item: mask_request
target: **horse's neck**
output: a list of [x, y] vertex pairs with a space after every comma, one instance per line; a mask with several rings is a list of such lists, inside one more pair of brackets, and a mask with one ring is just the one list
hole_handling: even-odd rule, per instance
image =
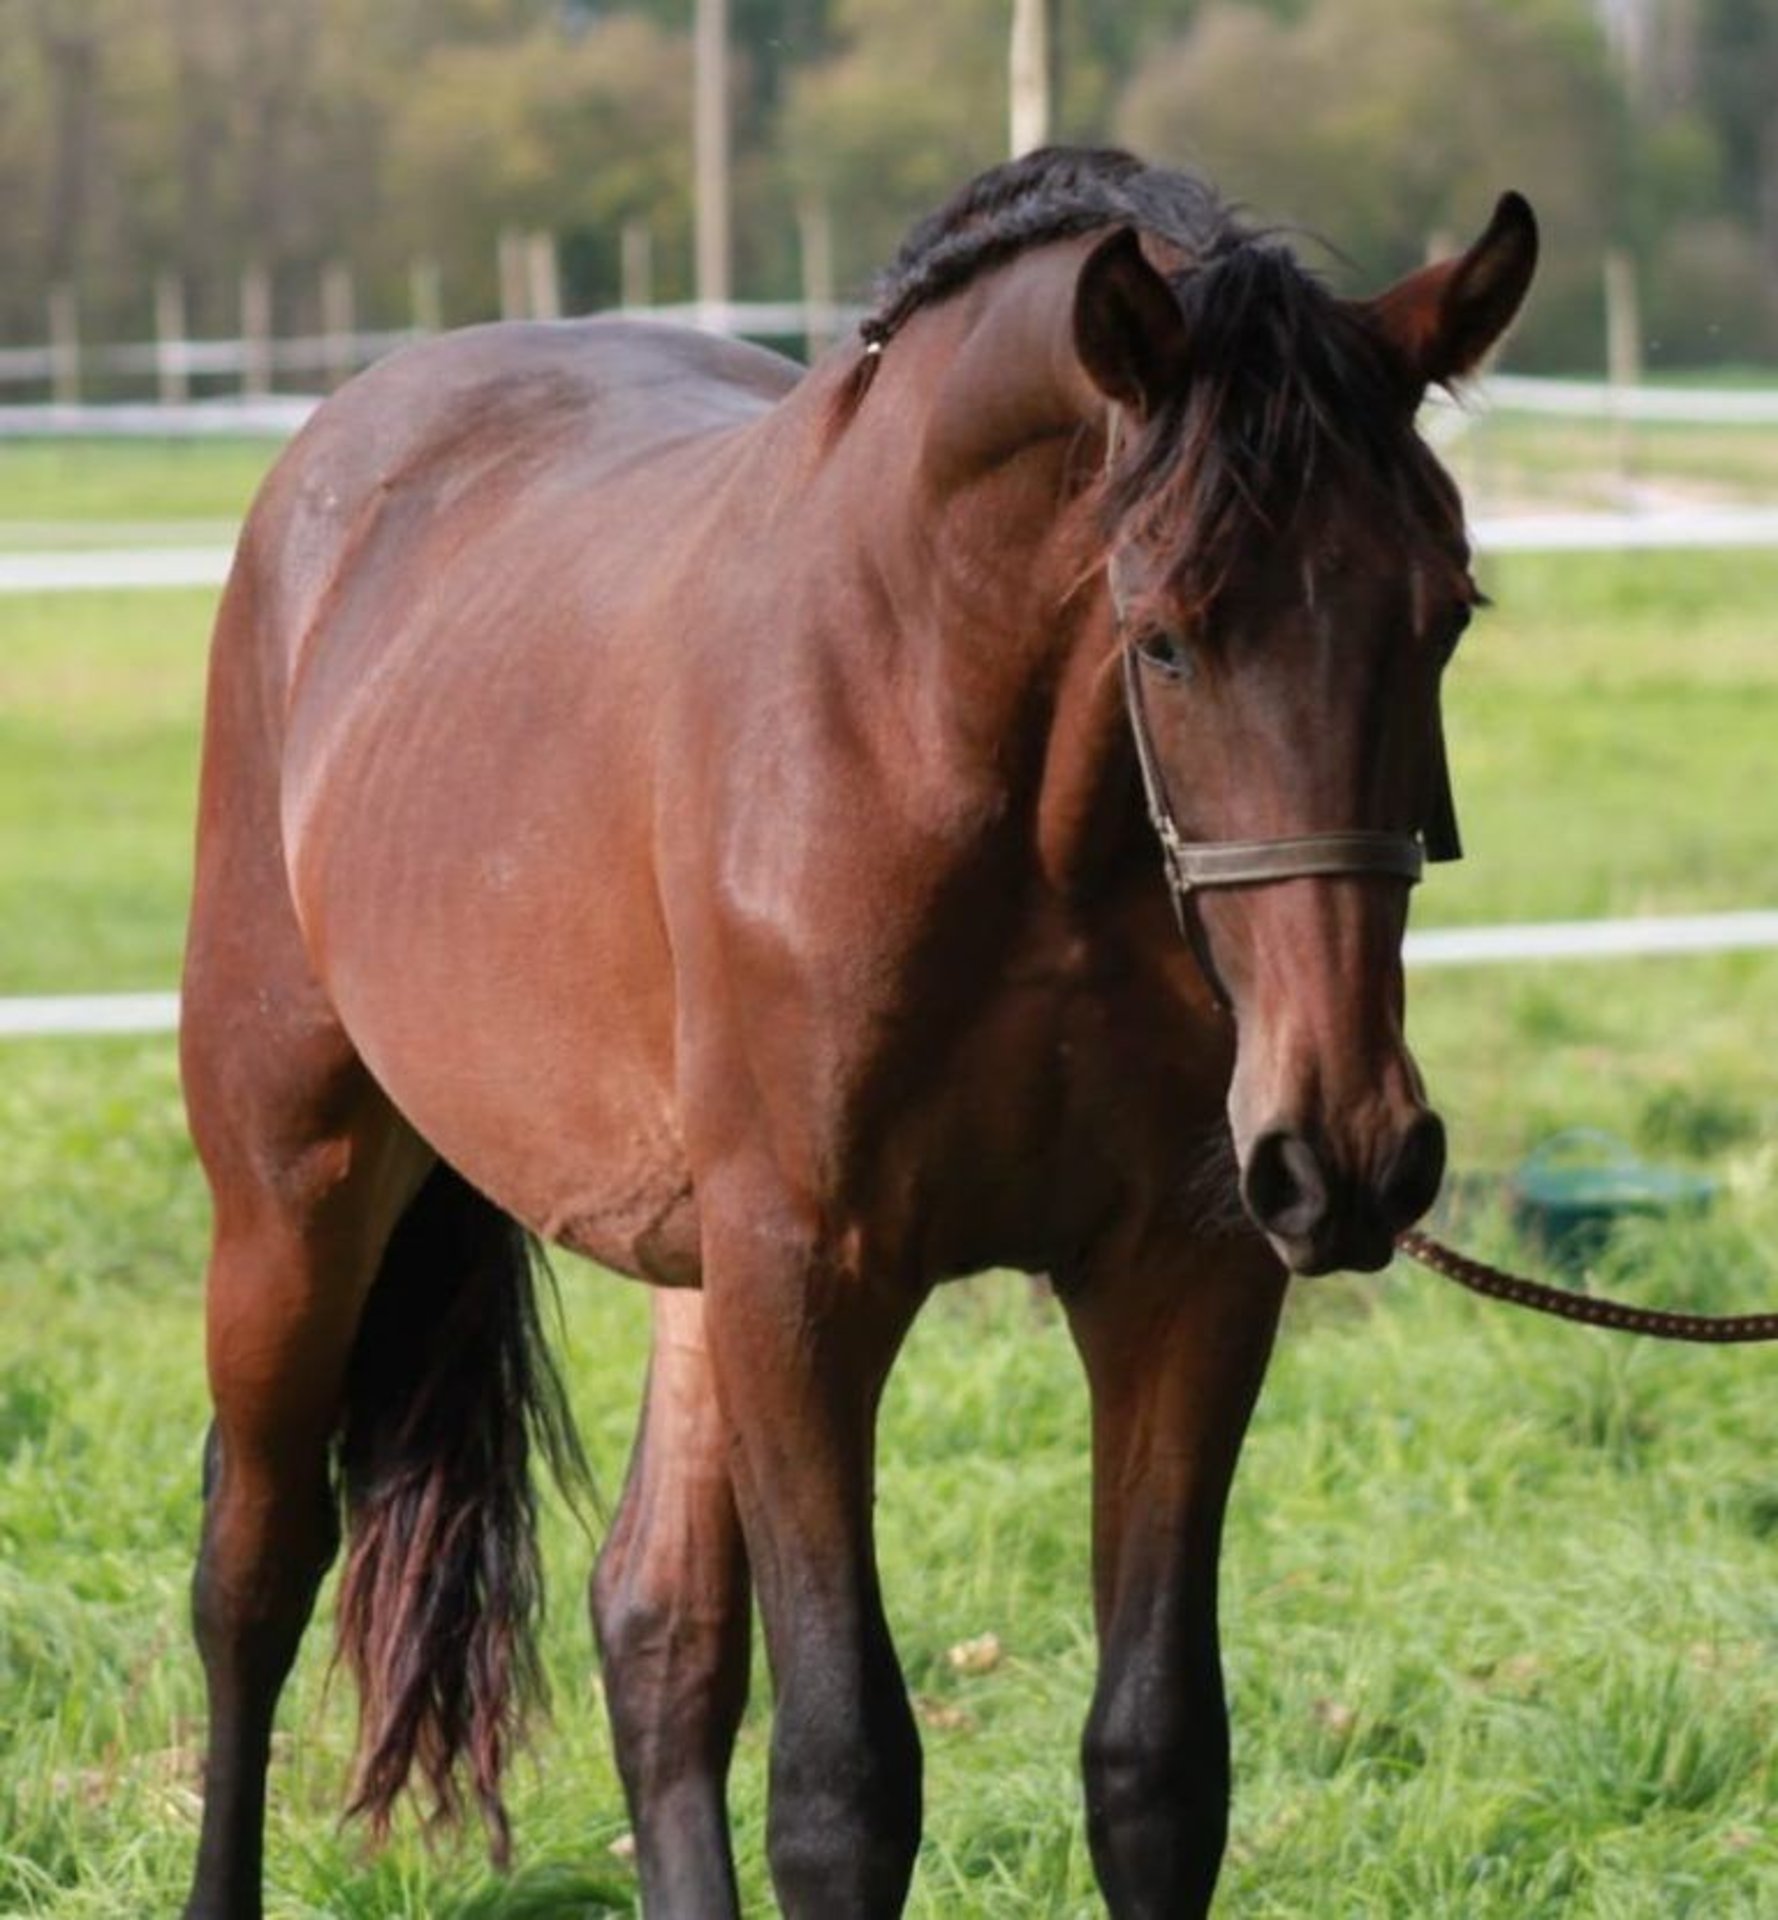
[[904, 653], [900, 684], [918, 689], [923, 737], [942, 739], [977, 778], [1009, 783], [1008, 800], [1034, 809], [1039, 856], [1060, 882], [1075, 885], [1102, 840], [1107, 786], [1121, 793], [1125, 734], [1097, 560], [1098, 528], [1083, 486], [1103, 457], [1105, 411], [1074, 354], [1071, 316], [1080, 247], [1056, 247], [1021, 260], [985, 285], [916, 318], [892, 343], [849, 431], [859, 482], [878, 489], [861, 524], [888, 605], [916, 610], [892, 638]]
[[958, 627], [990, 634], [1001, 652], [1044, 645], [1076, 581], [1081, 547], [1080, 513], [1070, 508], [1102, 447], [1105, 410], [1079, 366], [1073, 345], [1072, 313], [1078, 246], [1044, 248], [912, 318], [890, 344], [847, 432], [855, 436], [855, 470], [873, 494], [869, 519], [892, 563], [918, 567]]
[[1072, 441], [1103, 426], [1106, 408], [1081, 367], [1075, 345], [1073, 310], [1081, 260], [1093, 243], [1092, 237], [1043, 248], [1020, 259], [929, 317], [942, 358], [924, 436], [923, 465], [934, 486], [958, 489], [1012, 465], [1043, 446]]

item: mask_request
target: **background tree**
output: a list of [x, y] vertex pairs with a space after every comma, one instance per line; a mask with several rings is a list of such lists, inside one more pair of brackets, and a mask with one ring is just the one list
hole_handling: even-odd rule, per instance
[[1456, 0], [1432, 9], [1419, 0], [1313, 0], [1295, 20], [1216, 0], [1185, 35], [1147, 61], [1120, 102], [1115, 129], [1130, 145], [1212, 174], [1263, 215], [1337, 242], [1355, 286], [1377, 285], [1419, 263], [1437, 238], [1454, 243], [1478, 230], [1502, 187], [1519, 186], [1534, 200], [1547, 237], [1538, 293], [1515, 344], [1535, 357], [1557, 358], [1595, 331], [1600, 250], [1616, 231], [1618, 107], [1599, 38], [1573, 8], [1530, 0]]
[[837, 52], [795, 74], [782, 118], [785, 171], [795, 193], [826, 199], [837, 216], [836, 268], [841, 285], [860, 290], [890, 255], [911, 218], [940, 200], [964, 177], [1004, 156], [1006, 141], [1005, 77], [1007, 10], [1004, 0], [959, 0], [939, 8], [924, 0], [837, 0], [832, 26]]
[[[235, 332], [243, 267], [257, 261], [273, 276], [280, 328], [313, 328], [324, 262], [351, 260], [367, 324], [400, 323], [412, 256], [443, 261], [449, 319], [496, 311], [495, 237], [504, 225], [546, 229], [559, 240], [572, 307], [615, 297], [622, 223], [647, 220], [662, 297], [690, 290], [689, 0], [0, 0], [0, 332], [12, 340], [41, 340], [49, 284], [72, 282], [91, 338], [144, 337], [158, 274], [177, 273], [195, 332]], [[1759, 0], [1060, 0], [1062, 137], [1123, 140], [1155, 156], [1202, 166], [1263, 216], [1324, 232], [1351, 258], [1351, 284], [1373, 283], [1416, 262], [1433, 235], [1465, 236], [1508, 182], [1532, 195], [1549, 235], [1548, 268], [1513, 352], [1546, 365], [1597, 365], [1601, 343], [1599, 256], [1606, 243], [1629, 247], [1641, 263], [1651, 358], [1695, 360], [1778, 353], [1778, 9]], [[736, 284], [742, 296], [786, 296], [798, 288], [798, 209], [817, 199], [831, 211], [841, 292], [862, 292], [912, 219], [1005, 149], [1007, 0], [733, 0]]]
[[1764, 288], [1769, 302], [1778, 302], [1778, 11], [1766, 0], [1703, 0], [1697, 66], [1700, 105], [1721, 139], [1725, 213], [1747, 225], [1758, 238]]
[[557, 22], [533, 26], [522, 38], [436, 45], [397, 97], [388, 131], [389, 236], [399, 256], [430, 255], [444, 263], [449, 309], [460, 316], [494, 309], [497, 236], [504, 227], [551, 230], [566, 243], [579, 272], [570, 292], [577, 306], [612, 301], [618, 293], [618, 236], [626, 219], [643, 218], [653, 230], [663, 298], [688, 291], [690, 51], [684, 35], [669, 35], [640, 13], [616, 13], [566, 30]]

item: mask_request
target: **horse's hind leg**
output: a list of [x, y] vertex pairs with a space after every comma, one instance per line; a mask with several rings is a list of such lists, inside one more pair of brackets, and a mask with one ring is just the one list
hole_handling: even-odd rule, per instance
[[593, 1577], [591, 1601], [616, 1749], [634, 1829], [644, 1908], [651, 1920], [717, 1920], [739, 1913], [724, 1801], [727, 1770], [748, 1686], [750, 1607], [747, 1560], [728, 1474], [725, 1429], [717, 1406], [700, 1293], [660, 1291], [654, 1297], [654, 1343], [640, 1427], [621, 1504]]
[[265, 1777], [273, 1709], [339, 1533], [328, 1460], [358, 1318], [393, 1224], [430, 1159], [393, 1114], [352, 1051], [307, 966], [284, 878], [271, 780], [253, 751], [252, 694], [230, 679], [231, 656], [221, 654], [213, 687], [200, 850], [182, 1012], [182, 1067], [192, 1131], [212, 1189], [215, 1227], [206, 1290], [208, 1368], [215, 1415], [207, 1452], [205, 1513], [192, 1610], [210, 1698], [203, 1825], [188, 1915], [194, 1920], [250, 1920], [259, 1914]]
[[276, 1072], [297, 1075], [278, 1091], [241, 1084], [255, 1075], [248, 1059], [195, 1065], [187, 1043], [188, 1096], [214, 1194], [215, 1228], [207, 1285], [207, 1359], [215, 1415], [207, 1453], [205, 1518], [193, 1590], [193, 1617], [210, 1699], [203, 1824], [188, 1916], [237, 1920], [259, 1914], [265, 1780], [273, 1710], [339, 1535], [329, 1462], [354, 1335], [384, 1242], [425, 1161], [338, 1037], [309, 1029], [290, 1056], [270, 1055]]

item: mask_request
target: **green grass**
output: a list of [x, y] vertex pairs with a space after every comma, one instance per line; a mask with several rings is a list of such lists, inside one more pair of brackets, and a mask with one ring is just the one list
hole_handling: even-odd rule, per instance
[[103, 441], [10, 439], [0, 444], [0, 522], [89, 520], [115, 523], [238, 519], [281, 443], [271, 440], [157, 440]]
[[1697, 504], [1768, 503], [1778, 492], [1778, 438], [1767, 425], [1724, 426], [1661, 422], [1622, 423], [1503, 412], [1477, 416], [1445, 444], [1445, 455], [1476, 514], [1543, 507], [1598, 510], [1622, 506], [1627, 498], [1658, 498]]
[[[1223, 1914], [1480, 1920], [1778, 1913], [1778, 1494], [1767, 1357], [1630, 1344], [1479, 1305], [1421, 1273], [1302, 1286], [1242, 1464], [1225, 1558], [1225, 1627], [1240, 1779]], [[206, 1208], [185, 1144], [168, 1041], [17, 1042], [0, 1059], [0, 1915], [95, 1920], [173, 1909], [190, 1862], [202, 1700], [184, 1620], [204, 1414], [199, 1295]], [[1079, 1817], [1074, 1748], [1091, 1681], [1084, 1401], [1068, 1340], [1019, 1282], [999, 1277], [947, 1291], [918, 1325], [885, 1407], [879, 1518], [888, 1606], [926, 1728], [929, 1823], [911, 1910], [927, 1919], [1096, 1913]], [[1770, 904], [1769, 744], [1778, 734], [1778, 665], [1767, 638], [1778, 556], [1651, 556], [1502, 562], [1486, 582], [1501, 604], [1467, 643], [1448, 698], [1471, 863], [1423, 890], [1420, 922]], [[1778, 1299], [1778, 955], [1419, 974], [1410, 1026], [1474, 1193], [1557, 1126], [1599, 1124], [1724, 1182], [1708, 1221], [1625, 1233], [1596, 1277], [1634, 1298], [1725, 1310]], [[181, 934], [206, 595], [0, 599], [0, 992], [170, 985]], [[326, 1688], [326, 1630], [312, 1632], [281, 1718], [267, 1870], [277, 1920], [628, 1913], [633, 1883], [609, 1849], [624, 1827], [580, 1605], [591, 1545], [554, 1504], [545, 1516], [552, 1599], [546, 1649], [558, 1710], [516, 1783], [519, 1873], [494, 1881], [469, 1842], [430, 1850], [408, 1829], [379, 1857], [336, 1823], [351, 1733], [348, 1687]], [[563, 1263], [568, 1368], [599, 1481], [614, 1493], [634, 1419], [646, 1320], [641, 1290]], [[766, 1719], [761, 1674], [737, 1763], [733, 1805], [749, 1911], [769, 1912], [761, 1828]], [[1485, 1191], [1463, 1220], [1478, 1251], [1523, 1256]], [[960, 1676], [946, 1649], [990, 1629], [1006, 1649], [991, 1673]], [[74, 464], [63, 482], [105, 514], [134, 514]]]
[[[1303, 1288], [1244, 1461], [1226, 1557], [1225, 1610], [1241, 1787], [1223, 1912], [1483, 1916], [1761, 1913], [1778, 1905], [1778, 1607], [1773, 1603], [1778, 1491], [1770, 1460], [1770, 1367], [1763, 1355], [1642, 1348], [1477, 1306], [1424, 1276]], [[200, 1700], [183, 1621], [204, 1410], [197, 1333], [202, 1200], [183, 1148], [169, 1045], [113, 1042], [14, 1048], [0, 1105], [12, 1151], [0, 1177], [0, 1698], [11, 1734], [0, 1772], [0, 1912], [70, 1919], [167, 1910], [189, 1861]], [[998, 1280], [941, 1296], [917, 1329], [885, 1410], [880, 1518], [887, 1595], [909, 1679], [927, 1719], [929, 1831], [912, 1910], [925, 1916], [1094, 1912], [1077, 1811], [1072, 1750], [1092, 1671], [1084, 1587], [1085, 1415], [1068, 1342], [1018, 1283]], [[275, 1915], [517, 1914], [518, 1896], [584, 1880], [627, 1911], [624, 1872], [606, 1850], [623, 1828], [578, 1598], [591, 1546], [553, 1506], [546, 1531], [554, 1602], [546, 1643], [558, 1708], [516, 1790], [522, 1873], [504, 1896], [468, 1844], [430, 1856], [409, 1832], [381, 1859], [333, 1828], [350, 1742], [345, 1688], [327, 1698], [325, 1631], [313, 1632], [283, 1715], [268, 1864]], [[1750, 1143], [1728, 1155], [1731, 1201], [1698, 1233], [1644, 1232], [1615, 1255], [1611, 1283], [1642, 1293], [1731, 1305], [1758, 1294], [1778, 1225], [1778, 1167]], [[600, 1482], [616, 1487], [636, 1401], [644, 1307], [636, 1289], [573, 1266], [563, 1275], [570, 1371]], [[766, 1721], [756, 1701], [743, 1736], [734, 1805], [751, 1910], [767, 1911], [759, 1823]], [[1007, 1649], [998, 1669], [966, 1679], [944, 1657], [953, 1643], [991, 1628]]]
[[0, 922], [9, 932], [0, 954], [0, 992], [115, 990], [171, 986], [176, 978], [188, 890], [204, 659], [214, 594], [177, 591], [0, 597]]
[[1778, 653], [1772, 646], [1771, 608], [1778, 603], [1778, 553], [1511, 556], [1484, 564], [1481, 582], [1498, 603], [1466, 637], [1448, 681], [1445, 701], [1460, 811], [1471, 861], [1433, 876], [1415, 906], [1425, 923], [1707, 910], [1769, 903], [1772, 869], [1769, 812], [1755, 801], [1769, 785], [1778, 719]]

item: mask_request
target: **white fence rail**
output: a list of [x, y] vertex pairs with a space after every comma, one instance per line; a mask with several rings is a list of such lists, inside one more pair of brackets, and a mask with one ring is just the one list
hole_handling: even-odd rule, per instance
[[28, 996], [0, 999], [0, 1040], [48, 1037], [98, 1037], [108, 1035], [148, 1035], [174, 1032], [178, 1026], [179, 998], [176, 993], [141, 992], [104, 995]]
[[[1470, 526], [1477, 548], [1484, 553], [1575, 551], [1729, 550], [1778, 547], [1778, 509], [1679, 509], [1665, 512], [1525, 515], [1479, 518]], [[0, 553], [0, 596], [133, 590], [218, 588], [226, 581], [234, 550], [229, 545]]]
[[319, 405], [317, 397], [291, 395], [170, 402], [0, 404], [0, 438], [289, 438]]
[[[428, 335], [422, 328], [327, 332], [285, 337], [164, 338], [95, 344], [80, 340], [0, 347], [0, 388], [92, 386], [116, 382], [153, 382], [181, 389], [193, 379], [231, 382], [255, 398], [282, 375], [342, 377]], [[675, 321], [738, 337], [803, 340], [817, 345], [855, 326], [866, 310], [859, 306], [823, 301], [741, 302], [693, 302], [611, 310], [626, 317]], [[184, 401], [168, 398], [165, 405], [177, 409]]]
[[[1468, 927], [1410, 932], [1403, 949], [1409, 967], [1419, 968], [1673, 956], [1778, 949], [1778, 909], [1696, 916]], [[0, 998], [0, 1039], [164, 1034], [177, 1030], [179, 1007], [177, 994], [141, 992], [125, 994]]]
[[[175, 337], [108, 343], [69, 341], [0, 347], [0, 387], [51, 386], [73, 372], [80, 383], [117, 379], [182, 383], [196, 378], [232, 381], [250, 391], [279, 376], [340, 376], [426, 335], [421, 327], [327, 331], [293, 337], [252, 336], [199, 339]], [[1618, 422], [1767, 426], [1778, 424], [1778, 388], [1729, 389], [1536, 377], [1500, 373], [1477, 383], [1462, 405], [1483, 412], [1540, 414]], [[774, 302], [679, 303], [614, 309], [625, 316], [682, 322], [734, 336], [826, 342], [853, 328], [865, 312], [859, 305], [794, 299]], [[168, 398], [164, 411], [178, 416], [185, 403]], [[0, 432], [13, 410], [0, 408]]]
[[[411, 328], [335, 335], [320, 334], [256, 340], [250, 338], [172, 339], [101, 344], [78, 344], [78, 365], [82, 379], [97, 374], [151, 379], [166, 375], [247, 380], [268, 373], [313, 374], [352, 365], [361, 366], [423, 336]], [[50, 384], [65, 368], [69, 349], [49, 345], [0, 348], [0, 385]]]
[[233, 551], [231, 546], [155, 547], [127, 550], [60, 551], [37, 553], [0, 553], [0, 596], [99, 591], [220, 587], [227, 578]]
[[1481, 515], [1470, 522], [1470, 535], [1482, 553], [1570, 551], [1633, 551], [1675, 549], [1748, 549], [1778, 546], [1778, 508], [1683, 508], [1587, 512], [1550, 511], [1505, 515]]
[[1555, 378], [1495, 374], [1480, 382], [1469, 403], [1483, 412], [1521, 413], [1615, 421], [1723, 426], [1778, 425], [1778, 389], [1719, 389], [1620, 383], [1601, 383]]

